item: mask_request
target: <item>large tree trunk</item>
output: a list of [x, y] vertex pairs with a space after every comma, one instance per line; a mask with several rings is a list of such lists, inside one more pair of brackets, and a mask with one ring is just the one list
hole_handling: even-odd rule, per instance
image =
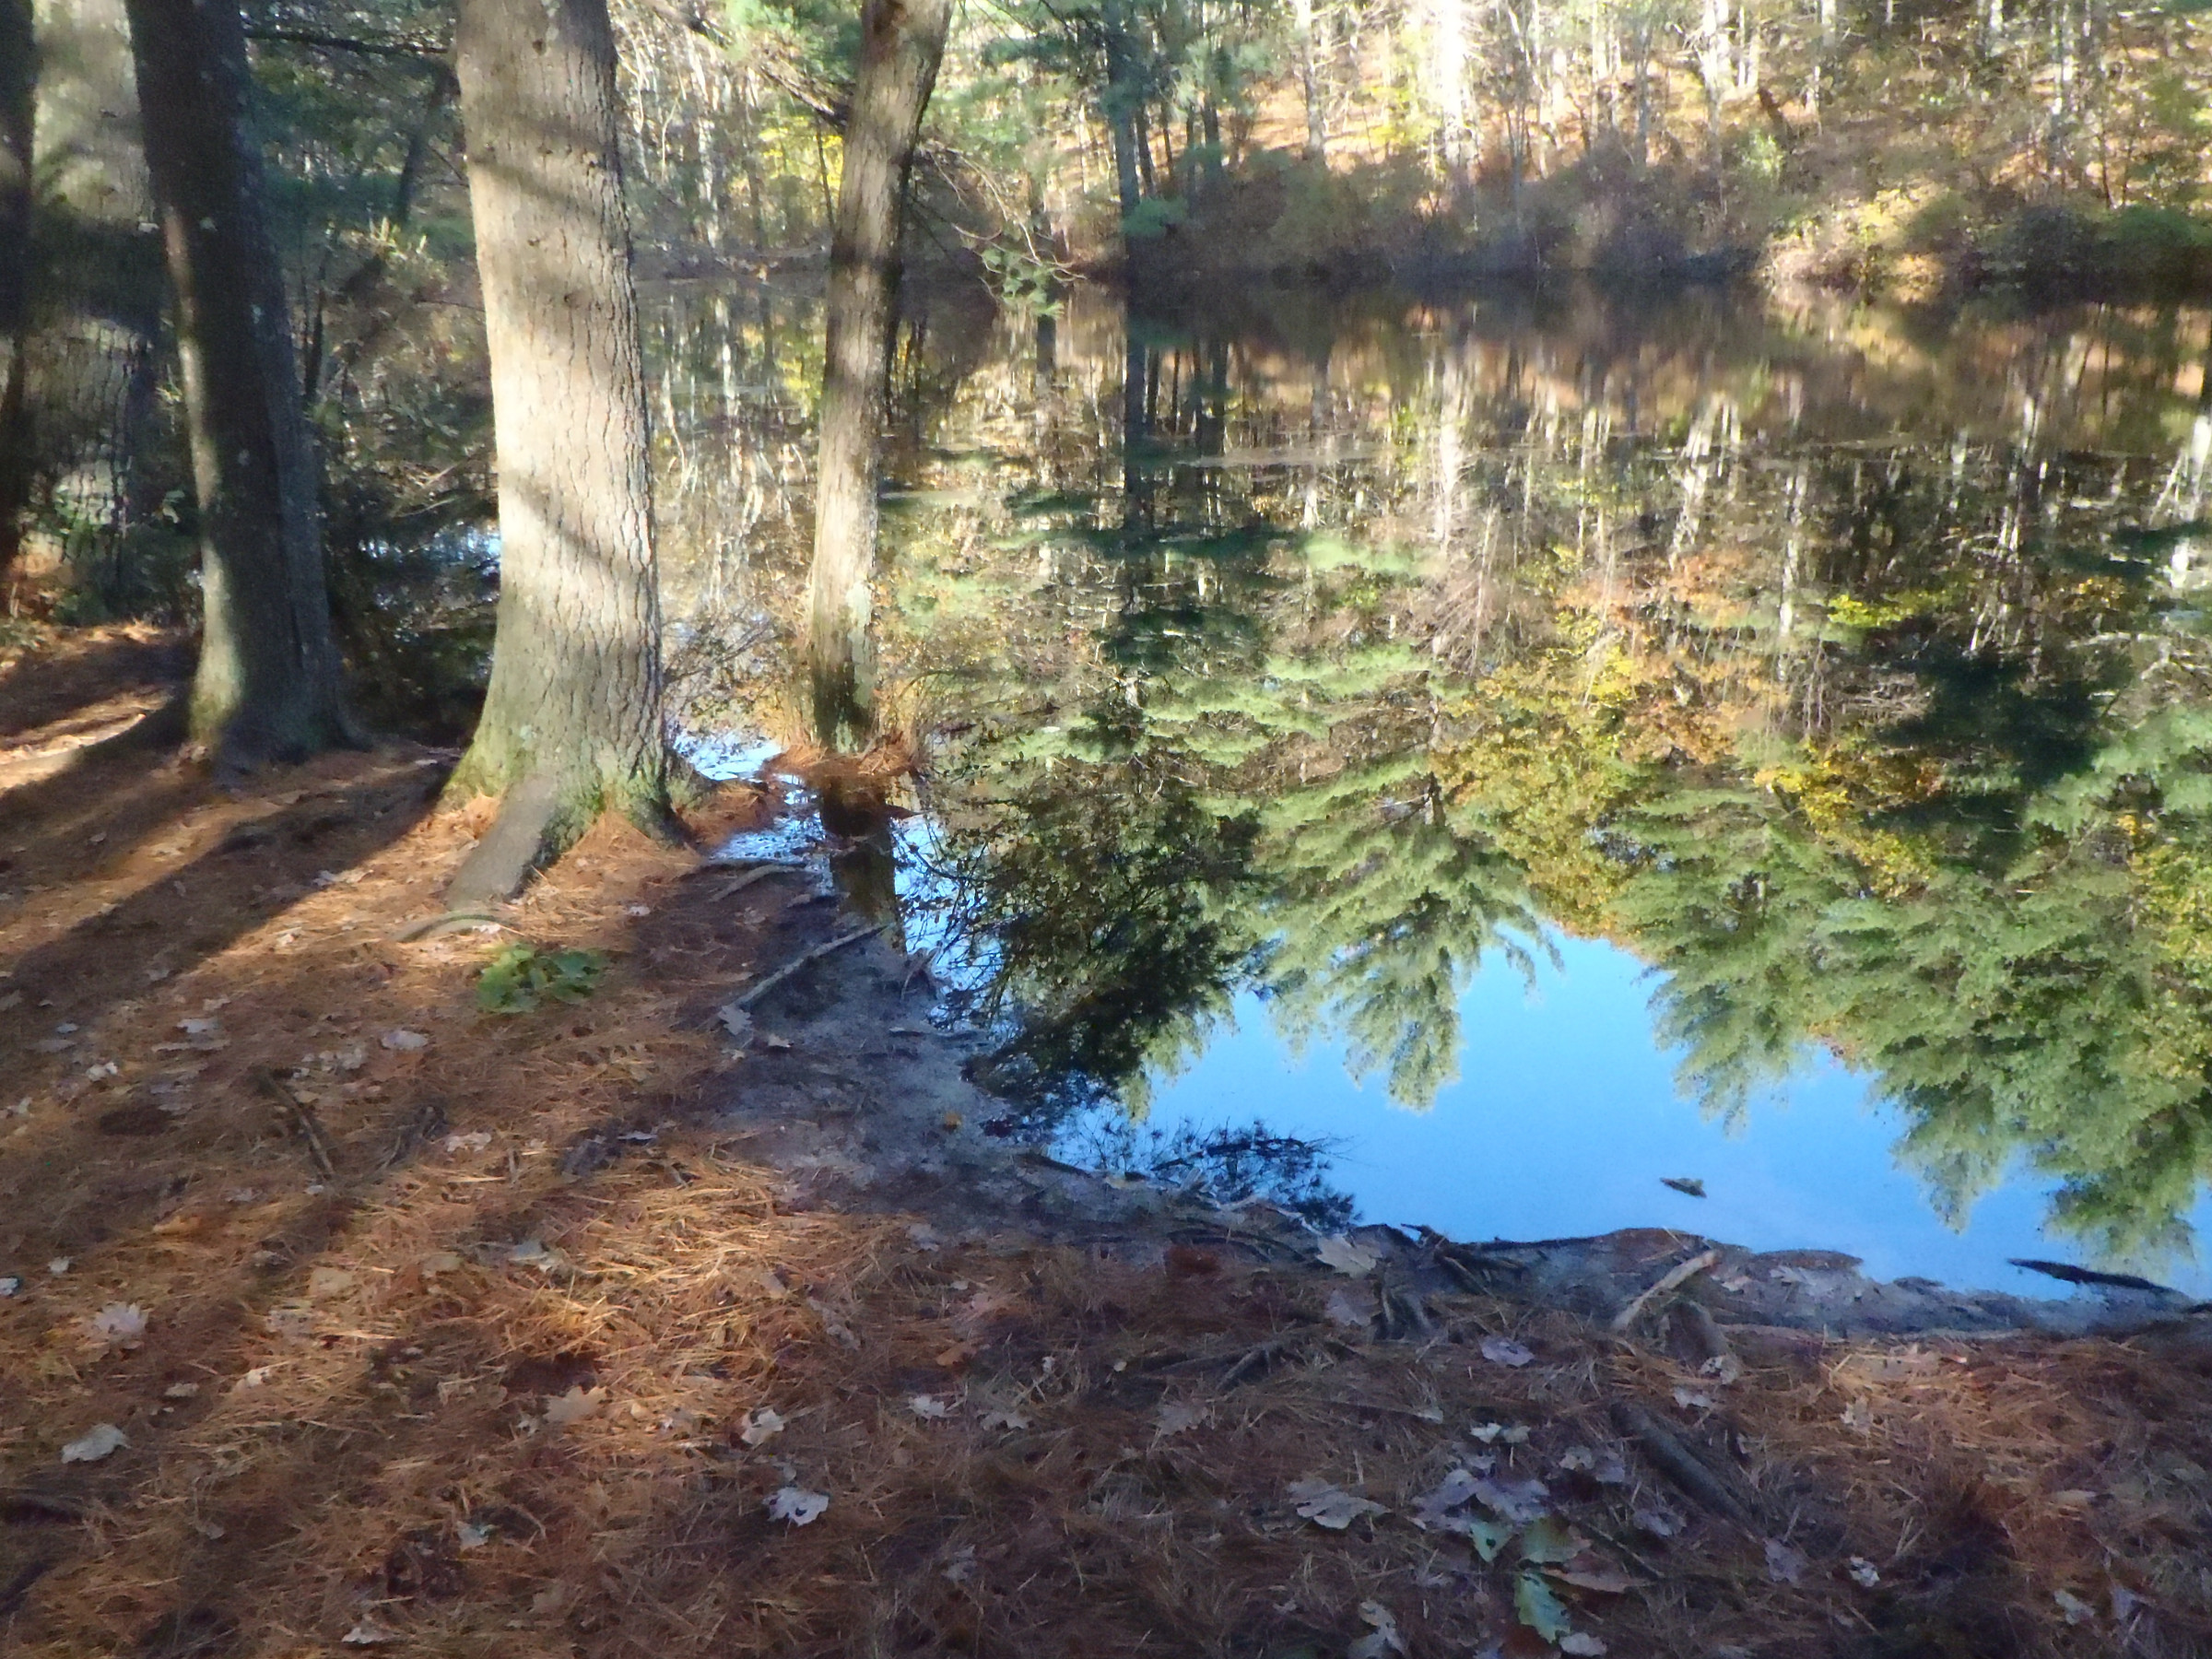
[[605, 0], [460, 0], [456, 58], [493, 393], [500, 513], [500, 584], [491, 680], [475, 738], [453, 780], [454, 791], [506, 795], [498, 822], [457, 876], [450, 897], [455, 904], [505, 897], [606, 810], [618, 809], [652, 827], [666, 823], [670, 767], [663, 727], [659, 600], [652, 526], [646, 393], [620, 154], [615, 44]]
[[950, 17], [950, 0], [868, 0], [836, 211], [827, 290], [824, 383], [821, 401], [814, 550], [809, 583], [807, 653], [818, 738], [832, 746], [871, 735], [873, 694], [870, 579], [877, 535], [878, 440], [883, 423], [898, 283], [901, 217], [912, 152], [943, 52]]
[[0, 576], [12, 568], [20, 547], [32, 477], [26, 359], [29, 335], [30, 236], [32, 218], [32, 147], [35, 88], [34, 46], [29, 0], [0, 0]]
[[354, 735], [340, 703], [338, 666], [325, 592], [315, 473], [293, 357], [283, 283], [263, 213], [262, 165], [247, 122], [248, 73], [241, 17], [229, 0], [127, 0], [146, 147], [172, 288], [200, 530], [205, 629], [190, 708], [192, 731], [228, 770], [296, 759]]

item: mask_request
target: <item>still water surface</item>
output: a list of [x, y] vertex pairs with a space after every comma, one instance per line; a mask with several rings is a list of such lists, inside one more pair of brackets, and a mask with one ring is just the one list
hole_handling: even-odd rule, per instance
[[[879, 618], [878, 720], [918, 737], [924, 769], [891, 790], [903, 821], [873, 815], [866, 777], [827, 784], [843, 878], [939, 958], [947, 1020], [975, 1034], [978, 1075], [1008, 1103], [996, 1129], [1101, 1163], [1475, 1237], [1539, 1237], [1668, 1223], [1756, 1245], [1845, 1248], [1877, 1271], [1992, 1288], [2052, 1288], [2006, 1265], [2021, 1254], [2136, 1267], [2203, 1289], [2194, 1241], [2212, 1159], [2212, 649], [2202, 604], [2212, 551], [2212, 321], [2203, 312], [2101, 310], [1927, 320], [1714, 299], [1630, 310], [1593, 298], [1248, 299], [1240, 308], [1149, 318], [1079, 291], [1047, 323], [920, 304], [901, 361]], [[665, 522], [688, 731], [707, 756], [804, 737], [787, 619], [805, 549], [808, 327], [766, 299], [685, 287], [661, 310]]]

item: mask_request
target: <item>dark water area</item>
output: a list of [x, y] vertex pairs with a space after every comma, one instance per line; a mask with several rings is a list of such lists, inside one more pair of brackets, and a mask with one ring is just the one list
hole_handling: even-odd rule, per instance
[[[1163, 317], [1082, 290], [1043, 320], [919, 300], [900, 353], [877, 621], [879, 724], [912, 736], [923, 766], [892, 791], [890, 819], [838, 800], [790, 833], [833, 853], [849, 888], [929, 952], [1007, 1134], [1111, 1169], [1473, 1237], [1533, 1237], [1670, 1224], [1758, 1246], [1846, 1248], [1878, 1274], [2056, 1293], [2007, 1258], [2058, 1257], [2207, 1286], [2196, 1249], [2212, 1157], [2211, 314], [2108, 308], [1924, 316], [1705, 294], [1639, 310], [1574, 292], [1429, 300], [1265, 295]], [[738, 771], [807, 734], [790, 656], [805, 557], [813, 335], [803, 308], [686, 285], [660, 297], [664, 535], [688, 740], [716, 771]]]

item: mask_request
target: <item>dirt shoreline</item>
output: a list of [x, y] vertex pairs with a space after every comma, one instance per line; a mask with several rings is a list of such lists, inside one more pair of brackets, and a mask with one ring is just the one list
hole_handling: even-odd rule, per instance
[[[149, 739], [167, 660], [148, 643], [83, 634], [13, 665], [0, 766], [0, 1033], [10, 1059], [0, 1135], [0, 1630], [25, 1653], [271, 1654], [1099, 1653], [2182, 1654], [2212, 1647], [2212, 1360], [2198, 1321], [2088, 1297], [2041, 1304], [1865, 1282], [1841, 1258], [1726, 1250], [1617, 1330], [1623, 1303], [1714, 1247], [1664, 1230], [1488, 1249], [1371, 1228], [1325, 1242], [1280, 1213], [1091, 1176], [996, 1140], [914, 963], [873, 939], [825, 956], [759, 997], [741, 1052], [718, 1010], [852, 924], [803, 873], [758, 878], [606, 827], [518, 904], [502, 932], [394, 941], [427, 914], [481, 817], [434, 808], [448, 756], [404, 745], [331, 758], [229, 794]], [[477, 1010], [478, 972], [514, 940], [608, 955], [589, 995], [506, 1017]], [[706, 848], [771, 810], [761, 794], [731, 790], [694, 827]]]

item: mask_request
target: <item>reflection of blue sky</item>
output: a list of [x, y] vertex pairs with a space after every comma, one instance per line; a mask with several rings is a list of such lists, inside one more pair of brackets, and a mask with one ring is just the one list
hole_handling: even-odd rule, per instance
[[[1565, 1237], [1647, 1225], [1675, 1226], [1759, 1249], [1825, 1248], [1861, 1256], [1875, 1277], [1920, 1275], [1957, 1286], [2063, 1296], [2065, 1286], [2006, 1265], [2014, 1255], [2080, 1261], [2072, 1241], [2042, 1231], [2050, 1185], [2027, 1172], [1979, 1200], [1962, 1233], [1943, 1224], [1915, 1177], [1891, 1157], [1902, 1125], [1894, 1112], [1866, 1109], [1866, 1082], [1825, 1053], [1808, 1053], [1780, 1098], [1759, 1101], [1736, 1130], [1704, 1117], [1674, 1088], [1677, 1056], [1655, 1046], [1648, 1005], [1653, 982], [1634, 957], [1601, 941], [1560, 939], [1560, 967], [1538, 961], [1533, 992], [1518, 972], [1481, 972], [1463, 997], [1460, 1077], [1425, 1114], [1391, 1105], [1379, 1077], [1360, 1087], [1346, 1075], [1342, 1042], [1320, 1033], [1295, 1061], [1255, 995], [1239, 997], [1235, 1030], [1221, 1031], [1187, 1072], [1157, 1087], [1149, 1122], [1158, 1127], [1241, 1125], [1261, 1118], [1272, 1131], [1338, 1141], [1333, 1182], [1356, 1198], [1363, 1219], [1427, 1224], [1458, 1239]], [[1709, 1195], [1700, 1201], [1661, 1186], [1665, 1175], [1702, 1178]], [[2202, 1295], [2208, 1277], [2200, 1268], [2177, 1281]], [[2199, 1204], [2198, 1229], [2212, 1226], [2212, 1203]]]

